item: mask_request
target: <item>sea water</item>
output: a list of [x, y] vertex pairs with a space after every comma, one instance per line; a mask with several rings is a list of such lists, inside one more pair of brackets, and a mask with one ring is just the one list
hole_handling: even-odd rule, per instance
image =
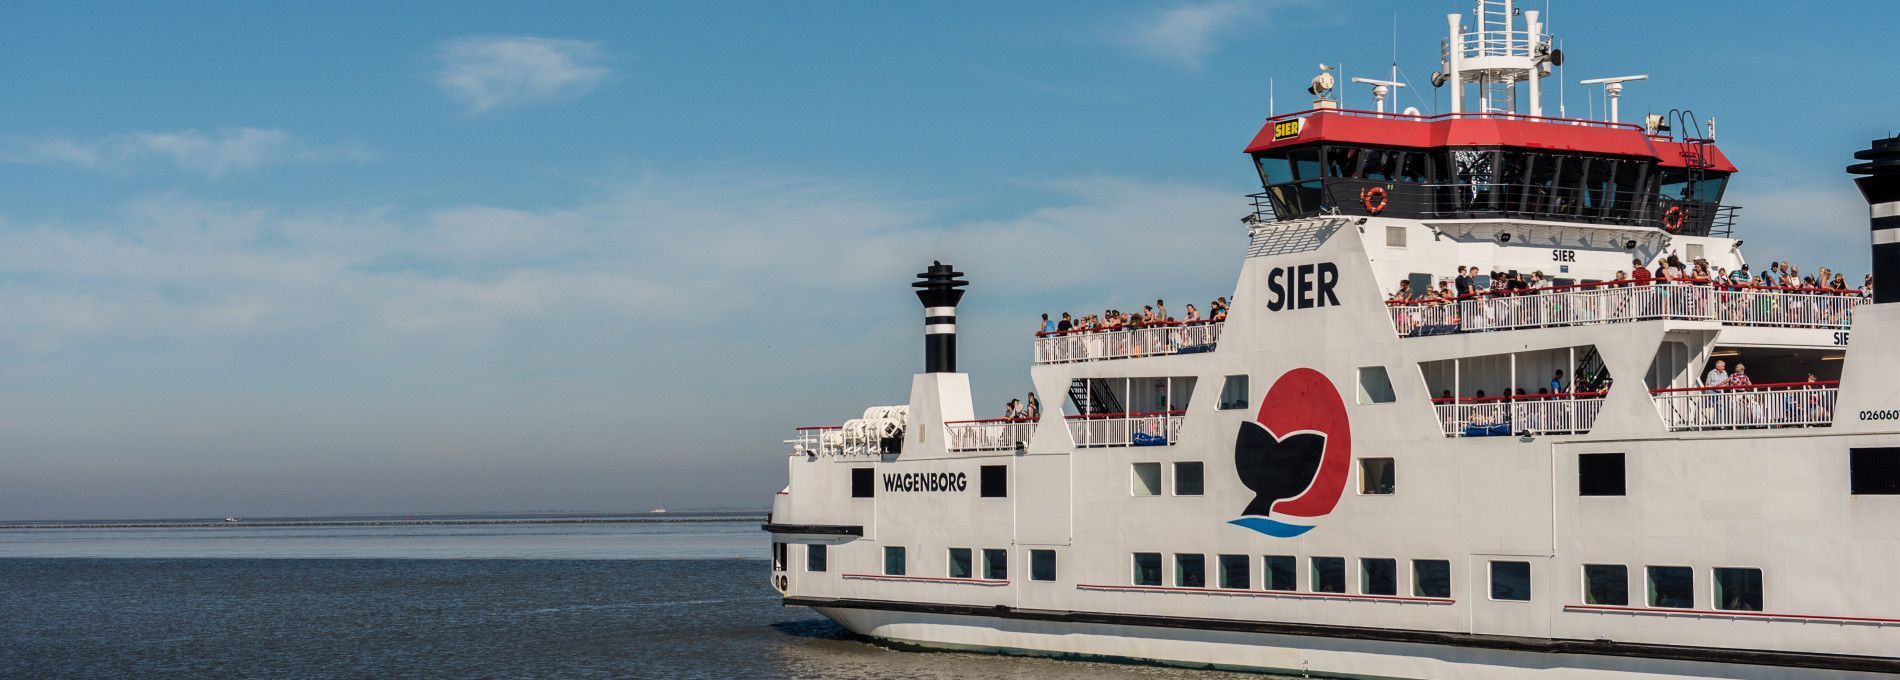
[[751, 520], [530, 524], [96, 529], [0, 529], [0, 677], [499, 677], [1052, 679], [1229, 678], [1229, 673], [977, 654], [897, 651], [859, 639], [806, 608], [783, 607], [768, 583], [769, 538]]

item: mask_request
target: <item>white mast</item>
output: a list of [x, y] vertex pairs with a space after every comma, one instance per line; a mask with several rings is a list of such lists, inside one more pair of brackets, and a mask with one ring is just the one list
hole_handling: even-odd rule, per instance
[[[1550, 76], [1553, 67], [1562, 64], [1562, 52], [1551, 48], [1551, 37], [1545, 33], [1537, 11], [1516, 9], [1513, 0], [1475, 0], [1476, 30], [1466, 31], [1458, 14], [1447, 14], [1448, 37], [1443, 46], [1444, 70], [1433, 77], [1434, 86], [1451, 85], [1452, 113], [1464, 111], [1465, 84], [1473, 85], [1478, 94], [1478, 111], [1483, 112], [1505, 112], [1542, 116], [1540, 79]], [[1525, 96], [1520, 100], [1517, 88], [1518, 83], [1526, 84]], [[1523, 16], [1522, 28], [1518, 24], [1518, 16]]]

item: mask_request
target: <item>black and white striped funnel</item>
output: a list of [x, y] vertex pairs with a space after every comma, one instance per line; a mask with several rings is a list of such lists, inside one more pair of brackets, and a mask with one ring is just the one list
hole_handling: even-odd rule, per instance
[[1874, 141], [1869, 149], [1855, 152], [1855, 158], [1864, 161], [1847, 167], [1848, 172], [1857, 175], [1856, 183], [1870, 205], [1872, 273], [1874, 280], [1874, 303], [1900, 302], [1900, 136]]
[[964, 292], [961, 288], [969, 283], [958, 278], [964, 273], [954, 271], [952, 266], [933, 261], [932, 265], [916, 276], [921, 280], [912, 284], [919, 299], [924, 306], [925, 342], [925, 373], [956, 373], [956, 307]]

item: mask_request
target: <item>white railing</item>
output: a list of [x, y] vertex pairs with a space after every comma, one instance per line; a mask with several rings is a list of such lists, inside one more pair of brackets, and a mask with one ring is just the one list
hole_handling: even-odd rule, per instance
[[1527, 431], [1542, 434], [1576, 434], [1588, 432], [1592, 427], [1603, 406], [1604, 392], [1552, 396], [1542, 395], [1513, 398], [1496, 398], [1435, 402], [1435, 407], [1444, 435], [1450, 437], [1502, 436]]
[[1037, 423], [1031, 419], [997, 419], [947, 422], [948, 436], [948, 450], [953, 451], [1004, 451], [1025, 448], [1035, 429]]
[[838, 455], [842, 453], [844, 442], [842, 428], [838, 426], [815, 426], [796, 428], [794, 437], [783, 442], [791, 447], [791, 456], [813, 455]]
[[1661, 319], [1717, 321], [1729, 325], [1805, 328], [1850, 328], [1853, 309], [1869, 300], [1861, 292], [1734, 286], [1672, 281], [1646, 284], [1592, 284], [1497, 295], [1486, 294], [1454, 300], [1387, 303], [1396, 330], [1402, 337], [1454, 333], [1568, 326]]
[[1827, 426], [1832, 424], [1837, 398], [1838, 382], [1824, 382], [1652, 390], [1652, 397], [1667, 426], [1673, 431], [1798, 426]]
[[1168, 445], [1177, 444], [1185, 417], [1185, 411], [1145, 413], [1115, 413], [1067, 416], [1066, 421], [1075, 445], [1079, 447], [1114, 447]]
[[1035, 344], [1035, 363], [1043, 364], [1168, 355], [1212, 350], [1218, 341], [1222, 322], [1176, 322], [1148, 327], [1105, 330], [1078, 330], [1038, 334]]

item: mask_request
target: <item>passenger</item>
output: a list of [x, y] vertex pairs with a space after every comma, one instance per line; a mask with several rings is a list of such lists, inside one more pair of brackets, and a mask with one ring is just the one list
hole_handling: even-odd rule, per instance
[[1186, 306], [1186, 310], [1183, 321], [1188, 323], [1197, 322], [1201, 320], [1199, 313], [1195, 306], [1191, 302]]
[[1456, 293], [1459, 297], [1470, 295], [1473, 291], [1473, 278], [1468, 271], [1467, 266], [1459, 266], [1457, 270], [1457, 275], [1454, 280], [1454, 288]]
[[1021, 400], [1017, 399], [1011, 399], [1006, 403], [1004, 419], [1014, 420], [1022, 417]]
[[1718, 359], [1714, 364], [1713, 369], [1706, 374], [1703, 383], [1703, 387], [1717, 387], [1727, 385], [1730, 378], [1729, 374], [1726, 370], [1726, 362]]
[[1636, 285], [1646, 285], [1652, 277], [1650, 271], [1644, 267], [1644, 262], [1639, 258], [1632, 260], [1631, 278]]
[[1056, 332], [1065, 332], [1074, 329], [1075, 325], [1069, 312], [1065, 312], [1061, 314], [1061, 318], [1056, 327]]
[[1052, 321], [1048, 313], [1041, 313], [1041, 328], [1040, 333], [1045, 334], [1051, 333], [1057, 331], [1057, 324]]
[[1174, 320], [1168, 314], [1164, 303], [1161, 299], [1157, 299], [1154, 306], [1156, 316], [1158, 321], [1170, 321]]
[[1413, 298], [1413, 293], [1410, 280], [1402, 280], [1398, 289], [1388, 300], [1392, 302], [1410, 302]]
[[1554, 394], [1563, 394], [1563, 386], [1564, 370], [1558, 368], [1554, 374], [1549, 386], [1549, 393]]
[[1031, 391], [1027, 395], [1026, 403], [1021, 416], [1032, 421], [1040, 417], [1040, 402], [1035, 392]]

